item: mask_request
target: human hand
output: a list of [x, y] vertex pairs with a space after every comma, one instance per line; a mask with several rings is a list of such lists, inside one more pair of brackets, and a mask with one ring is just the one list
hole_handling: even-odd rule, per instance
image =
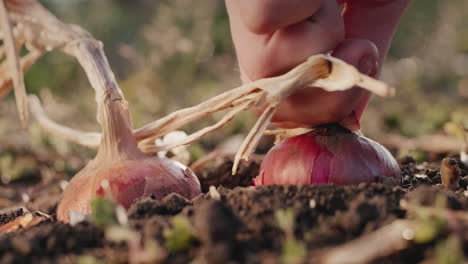
[[[225, 0], [230, 19], [232, 35], [236, 50], [243, 82], [282, 74], [304, 61], [311, 55], [329, 52], [334, 56], [342, 59], [355, 66], [363, 73], [376, 77], [379, 72], [400, 17], [411, 0], [339, 0], [340, 4], [346, 4], [344, 12], [340, 15], [338, 3], [334, 0]], [[284, 127], [309, 127], [329, 123], [339, 123], [353, 130], [359, 129], [359, 121], [370, 97], [369, 93], [358, 87], [347, 91], [330, 93], [319, 89], [305, 89], [293, 94], [281, 103], [273, 119], [276, 125]]]

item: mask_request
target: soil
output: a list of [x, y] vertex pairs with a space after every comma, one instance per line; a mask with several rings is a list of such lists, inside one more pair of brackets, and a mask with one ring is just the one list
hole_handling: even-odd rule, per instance
[[[341, 245], [349, 245], [399, 220], [407, 220], [419, 226], [426, 226], [440, 220], [446, 224], [435, 227], [436, 232], [424, 241], [413, 240], [377, 254], [368, 263], [440, 263], [440, 256], [468, 258], [468, 170], [461, 165], [460, 189], [453, 191], [444, 189], [440, 184], [439, 160], [417, 164], [409, 157], [400, 161], [403, 176], [401, 182], [389, 181], [383, 178], [381, 182], [352, 186], [319, 185], [297, 186], [269, 186], [253, 187], [250, 180], [258, 174], [259, 159], [242, 164], [237, 175], [231, 176], [232, 158], [226, 158], [216, 166], [198, 172], [202, 184], [203, 194], [190, 201], [177, 194], [172, 194], [159, 201], [151, 197], [144, 197], [134, 202], [127, 212], [128, 224], [120, 228], [125, 230], [122, 240], [114, 238], [123, 231], [118, 231], [110, 225], [96, 225], [91, 221], [83, 221], [73, 226], [53, 221], [46, 221], [27, 229], [20, 228], [15, 232], [0, 234], [0, 263], [322, 263], [322, 257]], [[8, 148], [0, 153], [30, 158], [35, 169], [8, 183], [0, 184], [0, 225], [7, 223], [24, 214], [25, 210], [43, 212], [53, 216], [64, 181], [68, 180], [84, 162], [74, 157], [61, 157], [54, 154]], [[417, 217], [419, 209], [411, 211], [409, 205], [428, 209], [439, 217], [429, 220]], [[455, 246], [442, 247], [448, 244], [455, 239]], [[57, 160], [67, 160], [57, 167]], [[382, 243], [386, 243], [386, 237], [382, 237]], [[445, 201], [441, 208], [440, 201]], [[362, 248], [363, 252], [370, 249]]]

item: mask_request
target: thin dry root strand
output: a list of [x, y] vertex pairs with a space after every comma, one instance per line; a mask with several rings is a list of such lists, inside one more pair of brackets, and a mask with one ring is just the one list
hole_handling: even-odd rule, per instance
[[244, 99], [247, 100], [253, 96], [256, 96], [252, 94], [259, 92], [255, 85], [247, 84], [214, 97], [196, 106], [176, 111], [156, 121], [150, 123], [136, 130], [136, 137], [138, 141], [150, 138], [158, 138], [189, 123], [216, 112], [224, 110], [236, 106], [240, 99]]
[[28, 120], [28, 107], [27, 98], [23, 75], [21, 64], [19, 61], [19, 53], [16, 47], [16, 44], [14, 39], [12, 26], [10, 20], [4, 1], [0, 1], [0, 18], [1, 28], [3, 32], [3, 39], [5, 47], [7, 54], [7, 61], [11, 70], [10, 75], [13, 81], [13, 85], [15, 93], [16, 102], [20, 119], [24, 128], [27, 124]]
[[243, 142], [239, 150], [235, 156], [232, 171], [233, 176], [236, 172], [241, 159], [248, 160], [250, 156], [258, 145], [259, 141], [270, 122], [270, 121], [274, 114], [277, 106], [280, 102], [276, 102], [276, 103], [269, 105], [263, 112]]
[[[20, 57], [14, 55], [15, 59], [19, 58], [19, 61], [22, 72], [21, 73], [21, 78], [23, 78], [23, 74], [28, 71], [31, 66], [44, 54], [44, 50], [34, 44], [30, 40], [29, 43], [26, 39], [26, 35], [32, 35], [23, 31], [24, 27], [21, 23], [13, 26], [13, 36], [15, 44], [15, 50], [18, 51], [22, 49], [23, 45], [28, 50], [27, 54]], [[9, 70], [11, 67], [9, 64], [8, 60], [4, 60], [4, 58], [7, 54], [7, 50], [5, 45], [0, 45], [0, 99], [4, 98], [11, 90], [13, 87], [13, 77]], [[3, 39], [3, 31], [2, 34], [1, 38]], [[14, 18], [10, 22], [14, 22]]]
[[24, 212], [25, 213], [21, 216], [17, 217], [9, 222], [2, 225], [0, 225], [0, 234], [8, 233], [17, 231], [19, 228], [26, 229], [37, 225], [42, 222], [47, 221], [52, 221], [52, 217], [46, 214], [39, 211], [33, 212], [28, 211], [26, 208], [23, 208]]
[[[237, 114], [254, 106], [265, 109], [263, 113], [244, 141], [236, 156], [233, 172], [234, 174], [241, 159], [248, 159], [253, 152], [276, 110], [281, 100], [298, 90], [308, 88], [321, 88], [327, 91], [344, 91], [357, 85], [369, 91], [385, 97], [393, 96], [394, 89], [379, 81], [360, 73], [352, 66], [336, 58], [322, 54], [309, 57], [306, 61], [285, 74], [280, 76], [258, 80], [241, 86], [214, 97], [196, 106], [177, 111], [133, 131], [134, 136], [143, 150], [150, 153], [192, 143], [208, 133], [221, 128], [232, 120]], [[17, 2], [7, 2], [11, 16], [6, 15], [5, 4], [1, 2], [2, 22], [8, 60], [15, 70], [14, 86], [23, 87], [22, 74], [43, 52], [59, 47], [67, 54], [77, 58], [86, 73], [91, 84], [96, 91], [96, 100], [98, 104], [98, 121], [101, 125], [110, 118], [107, 114], [115, 112], [102, 109], [120, 108], [119, 113], [127, 113], [127, 104], [111, 70], [101, 44], [88, 33], [76, 25], [64, 24], [34, 0], [22, 0]], [[49, 132], [86, 146], [95, 147], [101, 138], [101, 134], [81, 132], [55, 123], [46, 116], [37, 99], [32, 98], [30, 101], [40, 125]], [[227, 109], [231, 109], [222, 119], [215, 124], [200, 130], [177, 142], [162, 146], [155, 146], [155, 140], [192, 122], [211, 114]], [[23, 36], [26, 46], [38, 50], [29, 57], [22, 58], [19, 64], [17, 56], [9, 56], [16, 53], [8, 16], [16, 23], [19, 36]], [[129, 117], [124, 117], [122, 129], [128, 130], [130, 125]], [[0, 89], [8, 81], [0, 72]], [[17, 104], [22, 110], [26, 105], [21, 99]], [[24, 89], [17, 92], [18, 98], [25, 96]]]
[[[230, 96], [231, 92], [224, 93], [196, 106], [189, 108], [177, 111], [157, 121], [151, 123], [145, 126], [141, 129], [136, 129], [135, 134], [137, 139], [141, 140], [140, 146], [154, 145], [155, 140], [193, 121], [215, 112], [230, 108], [233, 108], [221, 120], [214, 125], [203, 129], [192, 134], [190, 138], [200, 135], [200, 136], [194, 139], [197, 140], [206, 134], [216, 130], [222, 127], [232, 120], [237, 114], [251, 107], [253, 103], [257, 102], [262, 95], [258, 90], [237, 99]], [[172, 145], [171, 148], [189, 143], [178, 142], [177, 145]], [[232, 119], [228, 117], [232, 115]]]
[[[11, 77], [10, 75], [9, 77], [8, 71], [9, 65], [8, 65], [4, 63], [0, 65], [0, 99], [4, 98], [10, 91], [13, 86], [13, 81]], [[41, 57], [43, 53], [41, 51], [36, 50], [32, 51], [31, 51], [26, 55], [20, 58], [20, 64], [22, 69], [22, 73], [28, 71], [31, 66]]]
[[251, 107], [252, 102], [246, 102], [234, 108], [226, 114], [223, 118], [213, 125], [202, 129], [188, 136], [184, 139], [176, 143], [171, 144], [167, 145], [155, 146], [153, 141], [147, 141], [151, 143], [148, 145], [140, 145], [141, 150], [146, 153], [155, 153], [161, 151], [166, 151], [177, 147], [183, 145], [187, 145], [195, 142], [205, 135], [217, 130], [223, 127], [236, 117], [239, 113], [248, 109]]
[[220, 149], [215, 149], [215, 150], [203, 156], [203, 157], [196, 161], [191, 164], [190, 167], [191, 170], [196, 173], [205, 166], [205, 165], [214, 160], [225, 155]]

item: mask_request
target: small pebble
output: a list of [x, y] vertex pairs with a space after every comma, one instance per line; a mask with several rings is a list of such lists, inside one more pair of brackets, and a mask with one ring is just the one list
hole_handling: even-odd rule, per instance
[[215, 186], [210, 186], [209, 189], [209, 193], [211, 198], [215, 200], [219, 200], [221, 199], [221, 195], [220, 194], [217, 190]]
[[459, 183], [461, 188], [466, 189], [468, 186], [468, 176], [463, 176], [465, 177], [461, 178]]
[[119, 205], [115, 209], [117, 219], [119, 224], [123, 225], [127, 225], [128, 223], [128, 219], [127, 214], [125, 208]]
[[415, 233], [414, 232], [411, 228], [408, 228], [404, 230], [403, 229], [402, 236], [405, 240], [413, 240], [414, 238]]
[[83, 215], [73, 210], [70, 210], [69, 213], [69, 223], [71, 226], [75, 226], [77, 224], [86, 220], [86, 216]]
[[455, 159], [449, 158], [444, 158], [441, 163], [440, 174], [441, 174], [442, 184], [445, 188], [452, 190], [455, 190], [459, 188], [460, 170], [458, 163]]
[[427, 175], [425, 174], [415, 174], [414, 176], [417, 178], [423, 179], [427, 178]]
[[59, 186], [62, 191], [64, 191], [68, 184], [68, 181], [64, 180], [62, 180], [59, 182]]
[[309, 207], [311, 208], [315, 208], [316, 206], [316, 201], [313, 199], [312, 198], [309, 202]]
[[22, 193], [21, 195], [22, 201], [26, 203], [30, 201], [31, 200], [29, 195], [26, 193]]

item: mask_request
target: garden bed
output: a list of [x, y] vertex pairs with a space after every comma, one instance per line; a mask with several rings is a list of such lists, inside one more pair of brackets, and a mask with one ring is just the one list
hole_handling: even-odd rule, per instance
[[[319, 185], [299, 186], [271, 186], [251, 187], [251, 179], [257, 175], [259, 166], [258, 160], [243, 163], [237, 175], [231, 177], [232, 158], [227, 158], [216, 166], [198, 172], [204, 193], [190, 202], [175, 193], [161, 200], [146, 197], [134, 202], [127, 212], [128, 224], [116, 229], [119, 225], [96, 224], [93, 220], [82, 222], [72, 226], [49, 219], [45, 219], [37, 225], [26, 229], [20, 228], [13, 232], [0, 234], [0, 263], [137, 263], [146, 261], [150, 263], [257, 263], [340, 263], [339, 259], [345, 257], [349, 263], [415, 263], [425, 261], [437, 263], [437, 259], [463, 258], [463, 252], [468, 252], [468, 228], [467, 221], [468, 199], [468, 172], [461, 166], [460, 188], [455, 191], [445, 190], [440, 184], [438, 161], [417, 164], [411, 157], [400, 161], [403, 177], [401, 182], [385, 181], [354, 186]], [[0, 218], [0, 224], [5, 224], [24, 214], [28, 210], [32, 212], [38, 211], [54, 216], [62, 185], [74, 172], [73, 167], [84, 163], [75, 157], [61, 157], [48, 153], [39, 153], [11, 148], [2, 152], [18, 159], [27, 157], [37, 169], [24, 171], [21, 179], [0, 186], [0, 201], [3, 209]], [[371, 247], [377, 234], [381, 247]], [[399, 229], [398, 223], [408, 224], [411, 228]], [[114, 238], [125, 229], [123, 238]], [[61, 159], [65, 159], [65, 163], [56, 164]], [[351, 251], [353, 255], [346, 257]]]

